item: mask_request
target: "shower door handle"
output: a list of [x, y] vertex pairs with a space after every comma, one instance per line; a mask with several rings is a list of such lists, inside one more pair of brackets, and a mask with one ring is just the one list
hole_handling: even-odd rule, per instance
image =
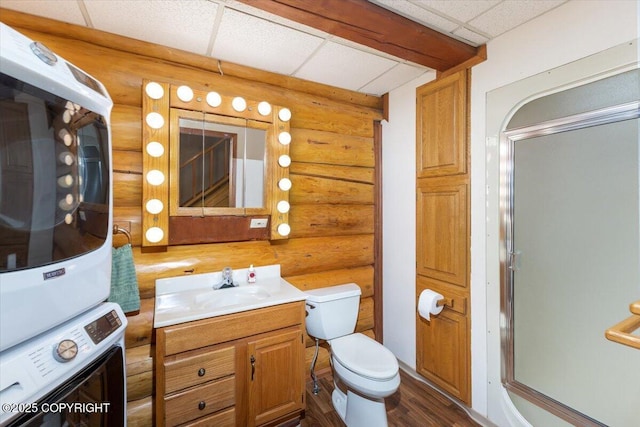
[[510, 260], [509, 261], [509, 269], [515, 272], [515, 271], [519, 271], [521, 268], [521, 258], [522, 252], [520, 251], [514, 251], [509, 253]]

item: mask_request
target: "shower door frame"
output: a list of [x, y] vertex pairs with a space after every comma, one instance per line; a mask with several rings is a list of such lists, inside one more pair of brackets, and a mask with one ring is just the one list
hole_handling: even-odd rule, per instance
[[503, 385], [507, 390], [520, 396], [549, 412], [573, 424], [588, 427], [605, 427], [607, 426], [515, 379], [513, 323], [514, 285], [514, 272], [518, 264], [518, 254], [513, 247], [514, 223], [513, 219], [514, 187], [514, 144], [518, 141], [543, 136], [640, 118], [640, 101], [636, 101], [560, 118], [502, 132], [500, 136], [500, 280], [501, 291], [500, 314], [504, 323], [501, 328], [501, 376]]

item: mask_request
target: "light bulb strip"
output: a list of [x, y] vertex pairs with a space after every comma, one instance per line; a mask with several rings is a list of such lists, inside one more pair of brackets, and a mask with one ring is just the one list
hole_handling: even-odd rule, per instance
[[[153, 129], [144, 119], [142, 125], [143, 166], [142, 187], [142, 246], [168, 246], [168, 230], [169, 216], [168, 212], [169, 176], [169, 97], [170, 86], [166, 83], [156, 82], [152, 85], [162, 96], [154, 99], [146, 93], [147, 84], [153, 82], [143, 81], [142, 101], [143, 117], [147, 117], [149, 113], [156, 113], [163, 117], [163, 126]], [[155, 185], [148, 181], [147, 177], [151, 171], [158, 171], [152, 173], [151, 176], [161, 174], [162, 179], [160, 184]], [[164, 207], [160, 211], [156, 209], [146, 210], [147, 203], [151, 200], [156, 200]], [[156, 155], [151, 155], [147, 150], [147, 145], [152, 142], [157, 143], [151, 145], [156, 147]], [[158, 91], [159, 86], [163, 91]]]
[[[178, 95], [178, 90], [181, 86], [175, 85], [171, 85], [170, 92], [170, 108], [176, 108], [215, 114], [233, 117], [237, 117], [264, 122], [272, 122], [273, 116], [270, 110], [267, 114], [263, 114], [266, 108], [264, 104], [260, 106], [261, 103], [267, 103], [273, 111], [275, 107], [267, 102], [262, 100], [252, 100], [236, 95], [228, 95], [223, 93], [218, 90], [206, 91], [191, 88], [193, 91], [193, 98], [187, 102], [181, 100]], [[243, 110], [237, 111], [233, 106], [233, 102], [235, 98], [242, 98], [246, 105]], [[216, 101], [214, 105], [210, 105], [207, 99], [211, 102]]]
[[[291, 229], [289, 222], [289, 214], [290, 206], [289, 201], [292, 185], [289, 175], [291, 159], [289, 155], [290, 145], [291, 140], [290, 135], [290, 126], [291, 112], [287, 108], [275, 107], [273, 113], [273, 119], [276, 124], [278, 143], [274, 144], [274, 154], [271, 164], [274, 172], [273, 187], [273, 193], [271, 211], [272, 215], [271, 228], [271, 240], [279, 240], [288, 239]], [[278, 136], [283, 134], [288, 135], [287, 143], [283, 144]]]

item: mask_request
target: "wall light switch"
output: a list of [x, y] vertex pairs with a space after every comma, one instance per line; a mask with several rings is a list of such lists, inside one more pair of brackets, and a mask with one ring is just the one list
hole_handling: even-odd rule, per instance
[[266, 218], [252, 218], [250, 224], [250, 228], [265, 228], [267, 227], [268, 219]]

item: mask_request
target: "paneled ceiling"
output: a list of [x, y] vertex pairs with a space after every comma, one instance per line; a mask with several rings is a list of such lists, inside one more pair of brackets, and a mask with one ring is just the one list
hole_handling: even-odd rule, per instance
[[[263, 10], [275, 4], [303, 5], [293, 0], [0, 0], [0, 7], [49, 18], [216, 58], [223, 62], [230, 62], [368, 94], [381, 95], [433, 69], [409, 59], [400, 53], [395, 55], [349, 40], [347, 36], [338, 36], [330, 29], [317, 29]], [[559, 6], [569, 0], [321, 0], [328, 14], [343, 10], [347, 12], [337, 20], [353, 24], [358, 6], [394, 18], [390, 11], [425, 27], [425, 31], [435, 30], [451, 38], [453, 42], [476, 47]], [[377, 30], [384, 44], [388, 37], [398, 37], [398, 31], [382, 28]], [[423, 48], [428, 55], [430, 46]]]

